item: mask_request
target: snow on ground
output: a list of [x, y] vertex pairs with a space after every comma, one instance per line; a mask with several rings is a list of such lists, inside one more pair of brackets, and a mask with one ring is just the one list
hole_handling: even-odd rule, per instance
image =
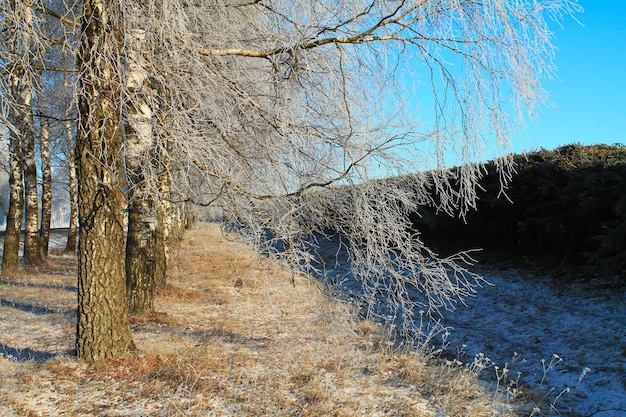
[[[455, 357], [467, 364], [472, 364], [478, 354], [483, 362], [489, 357], [490, 366], [481, 373], [495, 391], [503, 387], [502, 369], [508, 369], [507, 380], [516, 380], [520, 371], [520, 386], [538, 393], [536, 400], [543, 416], [558, 415], [593, 417], [626, 417], [626, 291], [589, 289], [580, 284], [562, 285], [557, 286], [544, 278], [527, 275], [522, 271], [485, 271], [480, 272], [490, 284], [478, 289], [477, 296], [466, 300], [466, 306], [460, 305], [453, 311], [444, 311], [442, 324], [448, 327], [446, 357]], [[357, 291], [358, 284], [351, 282], [345, 253], [338, 253], [337, 242], [320, 239], [319, 255], [326, 263], [327, 278], [337, 276], [344, 289], [350, 292]], [[497, 375], [501, 377], [499, 385]]]
[[[578, 284], [554, 288], [540, 279], [523, 276], [516, 272], [504, 271], [496, 273], [492, 271], [483, 275], [492, 285], [480, 289], [476, 297], [467, 300], [467, 306], [460, 306], [456, 311], [444, 313], [444, 324], [452, 327], [447, 341], [451, 349], [459, 349], [465, 352], [461, 360], [470, 361], [481, 352], [499, 366], [499, 374], [507, 363], [510, 378], [516, 378], [521, 371], [521, 383], [548, 395], [548, 405], [563, 392], [556, 402], [554, 409], [542, 410], [545, 415], [569, 414], [599, 417], [626, 416], [626, 293], [613, 290], [587, 290]], [[495, 378], [495, 367], [487, 371]]]
[[[49, 246], [49, 251], [60, 251], [64, 250], [67, 241], [67, 237], [68, 229], [64, 228], [58, 228], [56, 229], [52, 229], [50, 233]], [[3, 256], [4, 240], [5, 232], [0, 230], [0, 260]], [[20, 240], [20, 257], [23, 253], [24, 236], [22, 231], [22, 236]]]

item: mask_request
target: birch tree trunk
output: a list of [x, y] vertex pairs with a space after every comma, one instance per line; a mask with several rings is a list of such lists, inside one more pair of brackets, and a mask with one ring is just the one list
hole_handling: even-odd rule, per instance
[[169, 252], [170, 238], [169, 240], [171, 218], [169, 217], [171, 212], [170, 197], [170, 187], [169, 158], [165, 151], [160, 156], [160, 162], [163, 167], [158, 179], [159, 193], [159, 197], [157, 203], [157, 225], [155, 245], [155, 269], [154, 273], [155, 279], [155, 285], [158, 289], [166, 286], [167, 282], [166, 275], [169, 256]]
[[[39, 251], [39, 214], [37, 184], [37, 173], [35, 161], [35, 141], [33, 117], [33, 72], [29, 66], [36, 55], [33, 21], [33, 12], [30, 4], [11, 2], [11, 9], [21, 21], [12, 45], [14, 54], [27, 57], [21, 66], [14, 68], [9, 76], [11, 80], [11, 95], [14, 105], [12, 109], [13, 139], [19, 142], [21, 149], [21, 158], [20, 167], [24, 183], [22, 200], [25, 204], [26, 217], [24, 247], [24, 262], [31, 264], [38, 264], [42, 262], [41, 255]], [[14, 217], [12, 220], [17, 227], [18, 218]], [[22, 217], [20, 214], [19, 222], [21, 226]], [[13, 253], [16, 249], [9, 248]], [[9, 264], [14, 262], [9, 260]]]
[[192, 203], [188, 201], [189, 202], [185, 202], [184, 209], [184, 228], [188, 230], [192, 228], [196, 221], [195, 216], [194, 208]]
[[67, 253], [76, 253], [77, 245], [78, 223], [78, 206], [77, 183], [76, 168], [74, 146], [75, 141], [71, 124], [69, 121], [65, 123], [65, 130], [67, 138], [68, 148], [67, 162], [69, 185], [70, 207], [70, 213], [68, 235], [65, 251]]
[[43, 261], [41, 255], [39, 235], [39, 203], [36, 160], [35, 149], [35, 138], [32, 121], [32, 108], [25, 120], [23, 129], [24, 151], [24, 187], [25, 209], [25, 228], [24, 251], [24, 262], [33, 265], [41, 264]]
[[49, 122], [46, 116], [41, 118], [40, 150], [42, 178], [41, 224], [39, 233], [41, 256], [43, 258], [47, 257], [49, 248], [49, 243], [51, 223], [52, 207], [52, 177], [50, 151], [49, 136]]
[[129, 216], [126, 252], [126, 287], [129, 312], [135, 314], [139, 314], [152, 311], [154, 307], [155, 273], [156, 269], [155, 252], [157, 220], [155, 207], [152, 198], [142, 199], [135, 195], [131, 197], [129, 208]]
[[[143, 169], [150, 170], [153, 157], [153, 131], [152, 127], [153, 117], [150, 105], [150, 89], [146, 86], [148, 79], [143, 54], [146, 35], [145, 30], [136, 27], [126, 30], [125, 42], [127, 65], [126, 96], [127, 111], [125, 128], [125, 151], [126, 171], [130, 185], [128, 193], [129, 205], [128, 230], [126, 249], [126, 285], [129, 313], [142, 313], [153, 310], [153, 303], [155, 284], [155, 257], [156, 231], [158, 221], [154, 195], [159, 191], [150, 187]], [[140, 20], [139, 15], [129, 16], [130, 25], [137, 26]], [[134, 7], [128, 7], [129, 13], [135, 13]]]
[[4, 272], [13, 270], [19, 266], [19, 255], [21, 230], [23, 219], [24, 196], [23, 181], [22, 158], [21, 144], [19, 138], [13, 132], [10, 136], [9, 150], [10, 158], [10, 171], [9, 176], [10, 196], [9, 209], [6, 221], [6, 231], [3, 252], [2, 269]]
[[168, 229], [169, 233], [169, 244], [177, 245], [182, 239], [184, 233], [186, 221], [185, 220], [185, 202], [178, 202], [171, 205], [171, 208], [168, 217], [168, 221], [169, 225]]
[[166, 207], [159, 201], [157, 204], [157, 225], [155, 237], [154, 254], [155, 263], [154, 270], [154, 279], [156, 288], [163, 288], [167, 283], [167, 269], [168, 261], [167, 232], [165, 223], [166, 221]]
[[76, 349], [78, 357], [91, 361], [116, 358], [134, 348], [127, 312], [125, 281], [124, 211], [126, 203], [122, 188], [120, 113], [120, 84], [116, 66], [121, 48], [118, 31], [123, 25], [115, 19], [118, 2], [114, 0], [83, 0], [84, 9], [80, 57], [79, 115], [79, 129], [76, 141], [76, 157], [79, 193], [78, 198], [80, 233], [78, 256], [78, 299]]

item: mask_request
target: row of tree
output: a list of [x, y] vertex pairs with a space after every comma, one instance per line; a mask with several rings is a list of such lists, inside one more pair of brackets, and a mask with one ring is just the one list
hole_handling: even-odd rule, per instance
[[[402, 317], [408, 333], [417, 310], [434, 311], [472, 293], [477, 277], [457, 264], [455, 257], [439, 259], [423, 245], [406, 214], [420, 204], [435, 204], [443, 210], [462, 213], [475, 205], [475, 186], [480, 173], [475, 163], [486, 144], [506, 145], [510, 129], [543, 98], [538, 79], [553, 70], [551, 36], [547, 17], [558, 19], [580, 8], [569, 0], [516, 1], [432, 0], [285, 1], [281, 0], [143, 0], [129, 3], [119, 0], [7, 0], [0, 7], [2, 45], [0, 49], [2, 120], [6, 131], [11, 190], [3, 264], [4, 271], [17, 266], [17, 242], [25, 216], [24, 262], [38, 264], [46, 253], [51, 176], [49, 167], [54, 157], [66, 164], [75, 217], [69, 236], [78, 228], [78, 308], [76, 346], [78, 357], [92, 360], [117, 357], [133, 348], [127, 313], [151, 310], [154, 288], [165, 279], [167, 245], [178, 237], [189, 204], [221, 211], [223, 220], [239, 225], [240, 232], [262, 248], [302, 267], [310, 265], [313, 235], [326, 232], [338, 233], [350, 253], [353, 275], [362, 281], [366, 294], [389, 293], [391, 315]], [[433, 118], [423, 121], [408, 110], [416, 105], [409, 80], [428, 83], [429, 97], [420, 104], [433, 108]], [[420, 171], [427, 167], [437, 169], [409, 187], [372, 178]], [[445, 169], [452, 154], [463, 168], [451, 174]], [[411, 296], [411, 287], [427, 295], [425, 303]], [[39, 219], [38, 173], [41, 177], [41, 215]], [[501, 161], [501, 173], [507, 174], [507, 160]], [[429, 190], [438, 190], [435, 200]]]
[[[82, 126], [79, 120], [83, 103], [78, 99], [79, 83], [88, 79], [79, 75], [82, 5], [73, 3], [13, 1], [2, 5], [3, 43], [1, 60], [3, 67], [3, 100], [8, 105], [3, 120], [8, 140], [6, 166], [9, 176], [10, 197], [8, 206], [3, 204], [7, 221], [1, 270], [6, 273], [19, 267], [20, 241], [24, 225], [23, 262], [27, 265], [41, 265], [48, 255], [53, 185], [52, 168], [55, 164], [63, 177], [55, 179], [66, 182], [70, 197], [70, 218], [66, 253], [77, 252], [78, 223], [81, 227], [81, 244], [88, 244], [89, 224], [101, 230], [101, 243], [79, 251], [97, 256], [93, 259], [81, 258], [100, 276], [101, 292], [95, 305], [88, 305], [92, 283], [81, 286], [79, 305], [85, 310], [78, 315], [91, 322], [87, 325], [79, 324], [77, 341], [84, 340], [78, 348], [80, 356], [94, 359], [108, 356], [100, 352], [118, 352], [109, 347], [82, 347], [97, 339], [107, 340], [103, 332], [110, 332], [109, 324], [92, 323], [91, 313], [104, 311], [98, 302], [117, 309], [110, 316], [121, 315], [121, 328], [126, 327], [126, 309], [132, 313], [142, 313], [153, 309], [153, 296], [156, 286], [165, 284], [165, 277], [168, 247], [180, 239], [188, 211], [185, 197], [170, 187], [172, 175], [181, 175], [165, 163], [151, 169], [160, 170], [152, 184], [142, 178], [141, 165], [148, 154], [144, 149], [132, 154], [133, 124], [128, 122], [125, 134], [112, 133], [118, 142], [118, 148], [109, 148], [116, 167], [101, 166], [107, 160], [100, 155], [92, 166], [80, 164], [93, 160], [93, 155], [83, 156], [85, 152], [99, 153], [111, 144], [104, 143], [91, 150], [85, 149], [83, 142], [75, 140]], [[85, 221], [101, 203], [110, 219], [96, 219]], [[117, 130], [124, 126], [119, 116], [112, 114]], [[114, 114], [119, 102], [105, 102]], [[106, 297], [113, 294], [122, 299], [109, 303]], [[152, 143], [152, 138], [142, 138], [144, 148]], [[93, 194], [82, 193], [79, 198], [78, 190], [96, 190]], [[96, 278], [90, 270], [84, 273], [85, 277]], [[112, 183], [107, 178], [113, 173], [117, 174]], [[124, 342], [121, 352], [133, 344]], [[109, 114], [95, 114], [105, 120]], [[128, 121], [133, 120], [130, 111], [126, 117]], [[128, 79], [142, 76], [131, 73]], [[122, 139], [126, 144], [126, 150], [121, 149]], [[134, 64], [126, 64], [127, 72]], [[185, 178], [177, 178], [180, 185]], [[113, 227], [104, 226], [113, 221]], [[104, 317], [105, 323], [112, 319]]]

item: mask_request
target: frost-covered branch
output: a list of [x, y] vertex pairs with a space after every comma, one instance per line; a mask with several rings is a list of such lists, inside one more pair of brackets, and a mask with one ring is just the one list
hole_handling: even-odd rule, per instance
[[[119, 133], [123, 141], [149, 131], [153, 147], [131, 178], [119, 178], [118, 183], [158, 198], [163, 172], [173, 179], [171, 194], [180, 200], [209, 204], [223, 212], [222, 218], [241, 225], [254, 242], [269, 249], [290, 248], [281, 255], [300, 267], [310, 267], [316, 239], [322, 235], [339, 235], [352, 271], [373, 304], [383, 292], [391, 298], [389, 314], [402, 316], [407, 324], [420, 309], [435, 312], [471, 295], [478, 279], [464, 267], [465, 255], [444, 260], [424, 246], [406, 215], [425, 203], [457, 216], [476, 206], [476, 184], [482, 173], [476, 164], [488, 149], [506, 150], [517, 129], [545, 97], [539, 81], [554, 72], [551, 22], [579, 11], [578, 3], [568, 0], [315, 0], [311, 1], [267, 0], [220, 1], [152, 0], [130, 3], [117, 0], [105, 3], [111, 31], [128, 40], [134, 27], [128, 19], [141, 23], [141, 53], [131, 48], [114, 48], [115, 42], [97, 44], [82, 67], [93, 69], [84, 90], [100, 84], [111, 103], [105, 115], [82, 126], [94, 129], [122, 116], [121, 125], [130, 126], [142, 107], [151, 110], [144, 129]], [[52, 39], [65, 40], [51, 47], [72, 53], [77, 29], [74, 17], [83, 13], [68, 4], [63, 7], [41, 6], [42, 14], [56, 19]], [[128, 82], [134, 70], [132, 62], [141, 62], [141, 90]], [[431, 173], [394, 182], [381, 179], [427, 171]], [[61, 68], [55, 61], [40, 63], [27, 61], [24, 65]], [[1, 63], [26, 62], [15, 56], [3, 55]], [[501, 160], [504, 181], [511, 167], [507, 160]], [[81, 28], [87, 32], [96, 21], [86, 21]], [[452, 165], [462, 166], [452, 173], [446, 170]], [[121, 152], [133, 151], [125, 142]]]

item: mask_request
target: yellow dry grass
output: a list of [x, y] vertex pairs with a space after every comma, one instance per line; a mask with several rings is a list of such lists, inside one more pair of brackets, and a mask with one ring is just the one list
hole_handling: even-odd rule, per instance
[[317, 283], [305, 276], [293, 274], [281, 264], [259, 258], [247, 245], [225, 239], [216, 225], [201, 225], [189, 232], [172, 259], [168, 287], [157, 292], [155, 313], [131, 319], [138, 351], [114, 361], [90, 364], [71, 357], [75, 319], [75, 260], [70, 257], [52, 257], [47, 267], [2, 277], [0, 288], [0, 415], [17, 416], [471, 416], [505, 415], [469, 372], [433, 363], [419, 353], [393, 351], [377, 324], [359, 321], [350, 305], [331, 299]]

